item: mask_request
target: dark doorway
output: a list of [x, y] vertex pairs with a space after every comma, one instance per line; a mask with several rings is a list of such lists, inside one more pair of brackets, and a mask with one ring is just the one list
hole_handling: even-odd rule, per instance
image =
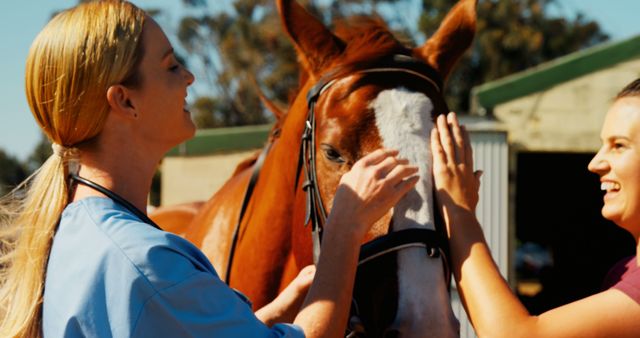
[[603, 218], [600, 213], [603, 203], [598, 176], [588, 171], [587, 166], [594, 154], [576, 153], [540, 153], [522, 152], [517, 155], [516, 200], [515, 214], [516, 224], [516, 236], [519, 250], [517, 257], [536, 256], [544, 257], [543, 253], [537, 252], [522, 253], [529, 248], [542, 248], [551, 259], [547, 261], [543, 258], [537, 260], [538, 264], [528, 264], [526, 259], [516, 260], [516, 276], [518, 282], [533, 281], [541, 287], [534, 294], [520, 295], [530, 312], [537, 314], [549, 309], [598, 292], [605, 274], [613, 264], [622, 258], [635, 253], [635, 242], [630, 234]]

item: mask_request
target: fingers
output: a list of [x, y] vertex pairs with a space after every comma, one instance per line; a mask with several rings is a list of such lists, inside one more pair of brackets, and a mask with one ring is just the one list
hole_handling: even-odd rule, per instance
[[446, 163], [464, 164], [472, 166], [473, 162], [473, 158], [470, 138], [465, 126], [460, 125], [455, 113], [451, 112], [445, 116], [444, 114], [437, 117], [436, 126], [432, 132], [431, 137], [431, 142], [432, 150], [435, 162]]
[[391, 156], [386, 158], [381, 162], [377, 164], [375, 169], [376, 173], [376, 178], [381, 179], [388, 177], [390, 173], [394, 170], [399, 166], [405, 166], [409, 163], [407, 159], [401, 159]]
[[409, 179], [402, 180], [397, 184], [395, 186], [398, 196], [396, 199], [396, 202], [410, 190], [415, 187], [420, 178], [418, 175], [407, 178]]
[[417, 166], [408, 165], [408, 161], [405, 159], [405, 164], [398, 165], [393, 168], [385, 177], [389, 182], [390, 184], [394, 186], [406, 178], [412, 175], [415, 175], [419, 170]]
[[394, 157], [398, 155], [398, 150], [392, 149], [387, 149], [381, 148], [383, 149], [378, 149], [368, 154], [360, 159], [356, 164], [360, 163], [365, 166], [373, 165], [377, 164], [390, 157]]
[[295, 283], [299, 290], [305, 290], [309, 288], [314, 278], [316, 270], [316, 268], [314, 265], [311, 265], [307, 266], [302, 269], [294, 280]]
[[354, 166], [358, 165], [364, 168], [370, 167], [374, 172], [375, 179], [387, 179], [391, 174], [396, 181], [397, 181], [417, 172], [417, 167], [409, 165], [409, 161], [407, 159], [397, 158], [398, 152], [397, 150], [389, 149], [378, 149], [360, 159]]
[[316, 269], [315, 265], [310, 265], [306, 266], [299, 272], [298, 277], [306, 278], [314, 276]]
[[464, 158], [466, 164], [472, 167], [473, 165], [473, 152], [472, 150], [470, 138], [465, 126], [461, 126], [462, 133], [464, 146], [465, 149], [464, 152], [465, 157]]
[[448, 125], [447, 120], [444, 114], [438, 116], [436, 120], [436, 128], [437, 126], [441, 146], [444, 151], [445, 156], [447, 162], [451, 163], [455, 163], [455, 152], [456, 154], [454, 142], [452, 141], [451, 132]]
[[483, 171], [481, 170], [477, 170], [473, 172], [474, 176], [479, 183], [480, 181], [480, 179], [483, 174]]
[[466, 147], [464, 135], [455, 113], [451, 112], [447, 115], [447, 123], [451, 129], [451, 133], [453, 136], [453, 142], [455, 145], [455, 154], [456, 162], [459, 163], [465, 160]]
[[439, 132], [437, 127], [432, 129], [431, 134], [431, 146], [432, 154], [434, 162], [433, 161], [435, 167], [441, 163], [446, 163], [446, 156], [443, 148], [440, 141], [440, 137]]

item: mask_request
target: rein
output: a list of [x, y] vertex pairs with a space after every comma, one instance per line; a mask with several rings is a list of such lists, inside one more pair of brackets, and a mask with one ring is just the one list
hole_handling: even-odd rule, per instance
[[254, 189], [266, 157], [271, 148], [272, 142], [269, 142], [262, 150], [255, 163], [253, 169], [243, 200], [240, 211], [238, 221], [235, 226], [232, 238], [232, 241], [228, 258], [228, 263], [225, 278], [225, 282], [228, 286], [230, 283], [231, 270], [239, 235], [239, 230]]

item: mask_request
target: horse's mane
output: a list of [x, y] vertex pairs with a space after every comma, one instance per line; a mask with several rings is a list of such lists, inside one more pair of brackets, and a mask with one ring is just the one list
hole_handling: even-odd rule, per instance
[[346, 46], [342, 53], [339, 64], [333, 66], [340, 66], [346, 72], [352, 72], [358, 69], [362, 68], [361, 64], [375, 62], [385, 56], [392, 54], [405, 54], [411, 52], [396, 39], [382, 19], [378, 17], [353, 16], [346, 19], [340, 20], [335, 23], [335, 30], [334, 34], [342, 40], [346, 42]]

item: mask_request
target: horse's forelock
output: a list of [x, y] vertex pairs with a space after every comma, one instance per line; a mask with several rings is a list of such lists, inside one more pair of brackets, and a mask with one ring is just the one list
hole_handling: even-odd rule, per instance
[[340, 58], [335, 66], [339, 66], [342, 70], [342, 72], [349, 73], [362, 68], [363, 63], [372, 63], [386, 56], [397, 54], [407, 54], [410, 50], [400, 43], [390, 31], [382, 19], [359, 16], [355, 16], [343, 20], [337, 21], [335, 33], [340, 39], [347, 42], [346, 46]]
[[[410, 54], [410, 49], [402, 45], [394, 36], [381, 18], [374, 18], [362, 16], [353, 16], [335, 22], [335, 30], [334, 34], [347, 44], [339, 57], [331, 64], [331, 70], [339, 70], [334, 73], [334, 77], [341, 77], [354, 72], [365, 67], [369, 64], [373, 64], [386, 56], [396, 54]], [[305, 86], [310, 77], [306, 71], [301, 68], [299, 76], [299, 85], [297, 90], [293, 91], [290, 97], [290, 104]], [[325, 69], [327, 73], [330, 69]], [[317, 74], [321, 76], [324, 74]]]

